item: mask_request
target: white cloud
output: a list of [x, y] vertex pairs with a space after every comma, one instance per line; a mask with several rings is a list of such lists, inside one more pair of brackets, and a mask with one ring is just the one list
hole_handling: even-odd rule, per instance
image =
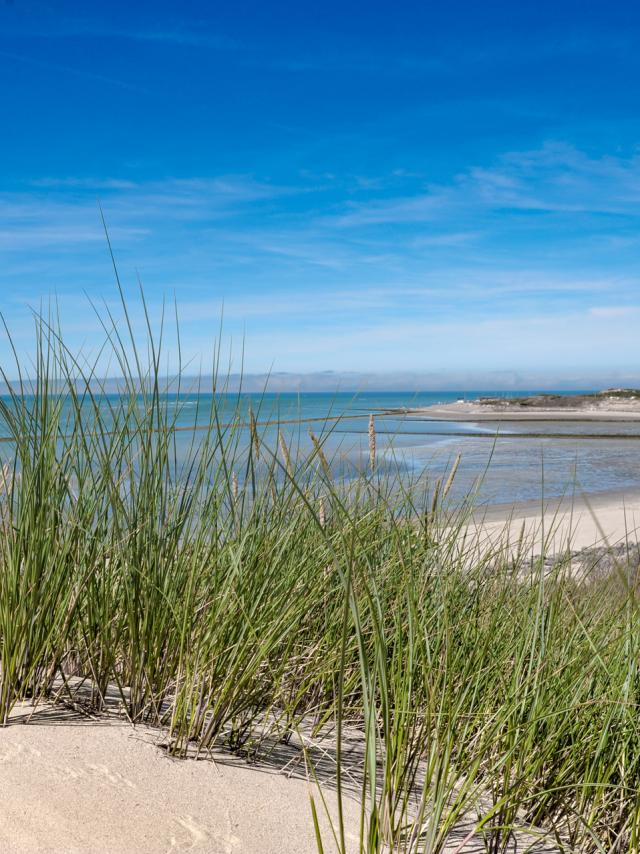
[[640, 309], [638, 306], [596, 306], [589, 309], [589, 314], [595, 317], [606, 318], [611, 318], [626, 317], [637, 314]]
[[[251, 175], [178, 178], [152, 181], [74, 176], [36, 178], [26, 190], [0, 194], [0, 246], [11, 258], [0, 273], [0, 285], [6, 294], [27, 292], [36, 299], [57, 290], [70, 295], [64, 305], [64, 317], [81, 332], [83, 312], [76, 295], [85, 289], [95, 297], [103, 292], [113, 277], [95, 196], [100, 195], [125, 286], [132, 287], [139, 268], [157, 317], [158, 294], [176, 292], [193, 354], [207, 346], [224, 302], [226, 322], [236, 337], [245, 328], [255, 371], [277, 358], [284, 360], [282, 367], [409, 366], [414, 359], [443, 370], [450, 363], [526, 365], [572, 359], [634, 360], [629, 334], [636, 318], [638, 283], [634, 241], [622, 248], [609, 239], [620, 217], [592, 217], [608, 239], [587, 241], [581, 228], [569, 237], [578, 213], [624, 210], [629, 233], [637, 231], [640, 158], [591, 157], [568, 146], [552, 143], [538, 150], [506, 154], [495, 163], [467, 170], [446, 185], [429, 187], [417, 196], [380, 197], [377, 183], [355, 190], [352, 178], [320, 185], [317, 176], [303, 176], [290, 186]], [[525, 216], [529, 207], [555, 213], [553, 218]], [[368, 202], [351, 202], [351, 192], [370, 198]]]
[[550, 142], [535, 150], [510, 152], [501, 156], [493, 166], [475, 166], [459, 174], [449, 185], [435, 184], [424, 187], [422, 192], [381, 200], [373, 200], [355, 205], [337, 218], [337, 224], [351, 227], [380, 224], [441, 221], [461, 212], [488, 211], [507, 208], [562, 213], [588, 213], [623, 214], [636, 218], [640, 213], [640, 155], [636, 154], [626, 158], [610, 156], [591, 157], [570, 145], [557, 142]]

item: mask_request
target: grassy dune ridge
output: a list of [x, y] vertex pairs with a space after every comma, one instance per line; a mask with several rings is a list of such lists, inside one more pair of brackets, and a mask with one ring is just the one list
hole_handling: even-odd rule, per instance
[[[472, 501], [453, 512], [447, 505], [447, 483], [426, 490], [376, 470], [375, 425], [371, 425], [369, 466], [349, 485], [334, 483], [320, 432], [306, 455], [289, 446], [283, 433], [278, 447], [268, 447], [255, 423], [250, 444], [240, 442], [240, 417], [222, 420], [214, 396], [207, 429], [199, 433], [185, 460], [176, 450], [176, 409], [161, 391], [162, 335], [140, 342], [107, 324], [104, 342], [126, 377], [120, 397], [102, 398], [96, 369], [67, 350], [55, 326], [41, 318], [34, 374], [11, 384], [11, 396], [0, 401], [0, 415], [12, 442], [3, 446], [0, 557], [0, 723], [19, 700], [74, 696], [84, 680], [91, 710], [101, 712], [108, 687], [115, 685], [128, 718], [166, 726], [174, 755], [204, 754], [216, 745], [255, 755], [303, 730], [319, 740], [328, 731], [335, 749], [334, 783], [339, 799], [348, 796], [343, 749], [347, 731], [362, 734], [360, 851], [443, 851], [453, 828], [470, 821], [490, 852], [506, 851], [518, 829], [534, 829], [560, 851], [637, 851], [640, 847], [640, 673], [640, 626], [635, 579], [624, 572], [586, 582], [575, 579], [561, 559], [550, 572], [539, 558], [528, 563], [508, 550], [481, 550], [473, 535], [463, 535]], [[318, 849], [347, 851], [346, 831], [338, 817], [329, 836], [318, 831]], [[309, 820], [324, 809], [322, 789], [316, 789]], [[304, 753], [312, 782], [316, 754], [310, 749]]]

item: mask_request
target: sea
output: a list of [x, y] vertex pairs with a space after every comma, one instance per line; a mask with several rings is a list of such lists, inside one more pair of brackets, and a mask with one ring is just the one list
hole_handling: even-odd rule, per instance
[[[539, 500], [565, 495], [637, 491], [640, 487], [640, 423], [524, 423], [508, 424], [447, 422], [430, 420], [427, 414], [414, 412], [424, 407], [487, 396], [513, 397], [539, 393], [536, 389], [513, 392], [497, 392], [490, 390], [419, 392], [373, 392], [227, 393], [214, 396], [219, 424], [240, 423], [239, 444], [248, 444], [252, 438], [248, 426], [253, 413], [262, 441], [274, 454], [280, 453], [278, 437], [281, 433], [292, 458], [301, 458], [313, 449], [310, 430], [321, 443], [336, 478], [348, 480], [368, 470], [370, 415], [374, 416], [376, 447], [376, 476], [391, 475], [428, 490], [457, 464], [457, 472], [449, 495], [452, 501], [461, 500], [473, 489], [477, 503], [487, 505]], [[214, 400], [213, 394], [166, 395], [165, 402], [175, 421], [177, 455], [185, 460], [204, 432]], [[0, 457], [7, 461], [13, 452], [12, 442], [0, 442]], [[115, 403], [116, 394], [101, 398], [105, 411]], [[0, 438], [7, 433], [0, 417]], [[564, 390], [553, 393], [572, 394], [579, 392]]]

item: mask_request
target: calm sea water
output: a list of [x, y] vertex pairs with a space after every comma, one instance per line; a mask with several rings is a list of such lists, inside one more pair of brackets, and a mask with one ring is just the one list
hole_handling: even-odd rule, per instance
[[[481, 479], [479, 499], [490, 504], [557, 496], [574, 489], [590, 493], [615, 490], [626, 491], [640, 489], [640, 424], [534, 424], [535, 432], [575, 434], [562, 439], [552, 437], [518, 438], [519, 434], [532, 430], [530, 424], [498, 425], [430, 421], [412, 414], [384, 415], [387, 410], [420, 407], [495, 394], [490, 389], [468, 392], [403, 392], [250, 394], [217, 396], [217, 406], [222, 424], [233, 419], [235, 413], [248, 424], [250, 410], [256, 414], [264, 441], [275, 450], [280, 429], [294, 452], [310, 450], [309, 428], [321, 437], [337, 477], [350, 477], [366, 466], [368, 457], [368, 420], [371, 413], [375, 415], [379, 470], [395, 471], [408, 479], [430, 481], [442, 476], [459, 453], [461, 460], [452, 495], [461, 497]], [[212, 404], [211, 394], [167, 396], [167, 405], [175, 410], [179, 454], [186, 456], [194, 438], [192, 427], [207, 424]], [[2, 443], [0, 453], [5, 459], [12, 453], [10, 443]], [[244, 430], [240, 440], [249, 442], [249, 430]], [[102, 399], [105, 412], [113, 396]], [[611, 438], [588, 438], [594, 434], [609, 434]], [[624, 434], [635, 438], [615, 438]]]

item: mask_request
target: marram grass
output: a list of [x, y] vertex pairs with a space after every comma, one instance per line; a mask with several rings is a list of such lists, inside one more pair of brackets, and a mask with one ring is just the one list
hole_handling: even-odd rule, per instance
[[[551, 572], [533, 561], [525, 572], [509, 552], [482, 552], [472, 538], [460, 536], [466, 512], [444, 506], [455, 470], [436, 495], [381, 472], [376, 460], [374, 421], [369, 428], [370, 465], [350, 484], [336, 483], [320, 437], [314, 435], [307, 456], [289, 447], [283, 433], [270, 448], [251, 413], [249, 431], [242, 432], [240, 412], [223, 418], [214, 395], [207, 423], [185, 456], [177, 455], [175, 429], [179, 411], [169, 403], [160, 380], [161, 348], [151, 337], [140, 346], [108, 325], [105, 344], [124, 376], [122, 395], [105, 397], [92, 367], [67, 350], [56, 328], [40, 320], [34, 374], [11, 383], [0, 410], [6, 436], [0, 491], [0, 723], [6, 724], [16, 701], [73, 695], [81, 681], [91, 686], [90, 705], [99, 712], [114, 685], [129, 719], [165, 726], [175, 755], [204, 754], [213, 747], [254, 752], [298, 732], [331, 733], [335, 787], [341, 804], [354, 779], [345, 757], [345, 739], [357, 732], [362, 754], [356, 776], [362, 806], [360, 827], [345, 829], [342, 810], [324, 838], [317, 817], [325, 805], [322, 786], [315, 792], [310, 813], [320, 850], [348, 851], [347, 832], [358, 834], [360, 851], [437, 852], [478, 835], [489, 852], [505, 852], [523, 830], [543, 838], [553, 851], [632, 852], [640, 850], [640, 625], [636, 587], [623, 576], [578, 583], [560, 561]], [[314, 751], [305, 751], [311, 779], [317, 776]]]

